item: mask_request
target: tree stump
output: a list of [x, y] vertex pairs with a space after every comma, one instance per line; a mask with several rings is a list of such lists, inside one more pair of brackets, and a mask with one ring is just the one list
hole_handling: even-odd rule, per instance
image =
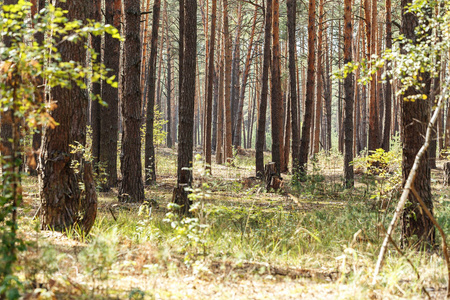
[[445, 162], [444, 165], [444, 186], [447, 186], [449, 184], [450, 180], [450, 162]]
[[177, 211], [178, 214], [187, 216], [190, 215], [190, 206], [192, 205], [192, 201], [188, 198], [189, 193], [185, 189], [189, 186], [186, 184], [180, 184], [178, 187], [174, 188], [173, 193], [173, 197], [172, 202], [180, 206], [180, 207]]
[[270, 162], [265, 166], [265, 170], [264, 177], [265, 181], [266, 191], [271, 191], [269, 190], [278, 191], [283, 186], [282, 179], [282, 178], [277, 175], [276, 170], [276, 166], [275, 162]]

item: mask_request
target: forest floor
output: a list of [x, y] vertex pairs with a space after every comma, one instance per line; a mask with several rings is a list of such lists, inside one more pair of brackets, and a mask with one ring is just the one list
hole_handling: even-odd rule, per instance
[[[25, 284], [25, 299], [420, 299], [425, 298], [444, 299], [447, 283], [445, 266], [440, 249], [424, 252], [404, 249], [404, 257], [391, 246], [377, 284], [371, 286], [372, 276], [383, 235], [380, 223], [387, 227], [396, 201], [394, 174], [379, 177], [358, 175], [355, 190], [342, 191], [342, 158], [339, 154], [319, 155], [317, 162], [311, 165], [307, 183], [293, 183], [291, 175], [284, 175], [284, 190], [276, 193], [267, 193], [260, 182], [254, 180], [254, 157], [251, 151], [243, 152], [236, 157], [234, 166], [212, 165], [212, 175], [205, 175], [202, 162], [197, 161], [194, 168], [195, 182], [193, 194], [198, 205], [195, 211], [195, 218], [179, 219], [169, 210], [176, 179], [176, 154], [173, 149], [158, 149], [157, 162], [157, 184], [146, 189], [146, 197], [154, 206], [118, 202], [115, 191], [99, 194], [99, 208], [96, 222], [90, 236], [80, 236], [75, 230], [62, 233], [38, 230], [38, 223], [33, 218], [39, 206], [37, 179], [26, 178], [25, 206], [21, 211], [21, 234], [29, 244], [25, 252], [20, 253], [20, 277]], [[432, 178], [435, 212], [445, 231], [450, 232], [449, 188], [442, 186], [442, 162], [438, 162], [438, 170], [433, 170]], [[414, 267], [421, 276], [418, 280]]]

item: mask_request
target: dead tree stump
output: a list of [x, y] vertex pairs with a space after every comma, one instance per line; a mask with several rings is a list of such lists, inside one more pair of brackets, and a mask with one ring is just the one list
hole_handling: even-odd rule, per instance
[[180, 206], [180, 208], [176, 212], [180, 215], [189, 216], [190, 214], [190, 206], [192, 205], [192, 201], [188, 198], [189, 192], [185, 190], [188, 188], [188, 184], [180, 184], [178, 187], [174, 188], [173, 193], [173, 197], [172, 202]]
[[277, 175], [275, 162], [269, 162], [265, 167], [265, 171], [264, 175], [266, 191], [269, 192], [270, 190], [277, 191], [283, 186], [282, 178]]
[[448, 186], [448, 185], [450, 182], [450, 162], [445, 162], [444, 165], [444, 186]]

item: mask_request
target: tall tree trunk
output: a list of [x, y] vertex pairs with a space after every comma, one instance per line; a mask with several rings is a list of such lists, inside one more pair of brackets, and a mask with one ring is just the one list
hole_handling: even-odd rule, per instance
[[276, 172], [279, 176], [281, 169], [283, 142], [283, 107], [281, 85], [281, 70], [279, 34], [279, 0], [274, 0], [273, 3], [273, 45], [272, 49], [273, 53], [272, 70], [272, 80], [271, 103], [272, 133], [272, 160], [276, 165]]
[[[243, 117], [243, 113], [245, 94], [247, 84], [250, 71], [251, 62], [254, 56], [254, 51], [253, 42], [255, 33], [257, 17], [257, 11], [258, 7], [255, 8], [252, 27], [250, 35], [250, 40], [248, 43], [244, 72], [242, 77], [242, 81], [240, 90], [240, 94], [238, 100], [238, 104], [236, 116], [237, 117], [236, 122], [236, 128], [234, 132], [234, 139], [236, 146], [241, 146], [241, 142]], [[244, 145], [245, 148], [245, 142]]]
[[123, 130], [122, 139], [121, 169], [122, 179], [119, 189], [119, 193], [125, 201], [140, 202], [144, 201], [144, 189], [142, 177], [141, 146], [141, 136], [140, 132], [141, 118], [140, 110], [141, 106], [140, 72], [141, 68], [141, 58], [139, 28], [140, 30], [140, 6], [138, 1], [130, 0], [123, 0], [123, 4], [125, 16], [125, 27], [124, 31], [125, 35], [124, 54], [125, 58], [124, 67], [124, 83], [122, 99]]
[[[350, 161], [353, 161], [353, 103], [354, 99], [353, 74], [350, 72], [344, 80], [345, 107], [344, 112], [344, 160], [344, 166], [345, 188], [350, 188], [354, 186], [354, 177], [353, 166]], [[344, 5], [344, 66], [352, 61], [352, 29], [351, 10], [352, 0], [345, 0]]]
[[166, 143], [168, 148], [172, 148], [174, 143], [172, 136], [172, 125], [173, 121], [172, 116], [172, 56], [171, 51], [172, 51], [168, 33], [169, 32], [167, 24], [166, 25], [167, 48], [167, 82], [166, 87], [167, 99], [166, 97], [167, 105], [167, 132]]
[[[102, 187], [102, 191], [107, 191], [112, 187], [117, 186], [117, 159], [119, 116], [119, 90], [105, 83], [102, 88], [102, 99], [108, 103], [108, 107], [101, 107], [100, 128], [103, 128], [100, 138], [100, 146], [99, 161], [106, 164], [106, 172], [108, 175], [107, 181]], [[109, 50], [104, 52], [104, 61], [105, 67], [112, 70], [108, 73], [108, 77], [115, 76], [116, 80], [119, 80], [120, 55], [116, 55], [120, 52], [120, 41], [111, 37], [110, 35], [105, 35], [105, 49]], [[105, 23], [112, 25], [119, 29], [121, 25], [121, 0], [105, 0]]]
[[153, 7], [152, 33], [151, 42], [151, 46], [149, 64], [149, 76], [147, 100], [148, 100], [146, 121], [145, 144], [145, 164], [144, 162], [146, 184], [152, 184], [156, 182], [156, 165], [155, 156], [154, 137], [153, 133], [154, 123], [155, 94], [156, 84], [156, 68], [158, 48], [158, 35], [160, 15], [161, 0], [155, 0]]
[[257, 129], [256, 144], [256, 152], [255, 156], [256, 160], [256, 176], [261, 178], [264, 174], [264, 154], [265, 136], [266, 124], [267, 108], [268, 86], [268, 82], [269, 68], [271, 52], [271, 41], [272, 19], [272, 0], [266, 0], [265, 21], [264, 46], [263, 71], [262, 74], [262, 85], [260, 102], [259, 109]]
[[[100, 148], [101, 122], [101, 106], [99, 102], [94, 99], [91, 99], [91, 118], [90, 122], [92, 130], [92, 149], [93, 161], [96, 165], [99, 162]], [[98, 54], [98, 58], [97, 63], [102, 63], [101, 42], [102, 37], [100, 35], [96, 36], [91, 36], [91, 45], [94, 51]], [[101, 9], [101, 0], [93, 0], [91, 20], [92, 19], [97, 22], [102, 22]], [[101, 95], [101, 80], [96, 82], [92, 83], [92, 94], [97, 95]], [[94, 168], [96, 168], [95, 164]]]
[[219, 59], [220, 60], [219, 65], [219, 82], [218, 93], [219, 93], [217, 110], [217, 127], [218, 129], [217, 134], [216, 157], [216, 163], [220, 164], [224, 164], [224, 159], [225, 153], [223, 145], [224, 145], [224, 105], [225, 107], [224, 98], [224, 43], [220, 41], [221, 47], [220, 45], [221, 53]]
[[298, 170], [299, 166], [300, 135], [298, 124], [298, 109], [297, 88], [296, 65], [296, 40], [295, 36], [296, 22], [296, 10], [297, 5], [296, 0], [287, 0], [287, 15], [288, 21], [287, 25], [288, 29], [289, 57], [289, 85], [290, 83], [289, 95], [291, 104], [292, 140], [292, 168], [294, 173]]
[[[370, 88], [369, 111], [369, 139], [368, 150], [374, 151], [380, 146], [379, 139], [379, 115], [377, 97], [376, 93], [377, 89], [376, 74], [373, 74], [371, 79]], [[377, 20], [377, 0], [372, 0], [372, 4], [371, 11], [372, 15], [368, 19], [366, 18], [367, 25], [367, 31], [371, 34], [367, 33], [367, 43], [369, 51], [367, 52], [371, 55], [375, 54], [376, 35], [377, 29], [376, 19]], [[366, 16], [369, 15], [367, 9], [368, 11], [369, 4], [367, 0], [365, 0], [365, 4], [367, 1], [366, 12]]]
[[[36, 163], [39, 161], [39, 154], [42, 142], [42, 126], [39, 126], [33, 134], [32, 143], [32, 147], [34, 159]], [[32, 13], [33, 16], [35, 16], [37, 12], [46, 7], [46, 3], [45, 5], [45, 0], [37, 0], [39, 1], [34, 0], [34, 10]], [[44, 33], [38, 33], [35, 37], [37, 43], [42, 44], [44, 40]], [[38, 176], [37, 167], [37, 163], [35, 168], [30, 168], [30, 176]], [[45, 89], [41, 87], [40, 92], [40, 97], [45, 98]]]
[[212, 0], [211, 28], [210, 38], [209, 45], [209, 51], [208, 58], [209, 56], [207, 80], [208, 85], [207, 88], [206, 111], [206, 154], [205, 152], [206, 160], [206, 169], [211, 172], [211, 166], [212, 162], [211, 158], [212, 128], [212, 109], [214, 74], [215, 37], [216, 29], [216, 15], [217, 7], [216, 0]]
[[[70, 89], [58, 87], [52, 89], [51, 94], [52, 101], [58, 101], [58, 107], [51, 112], [51, 116], [60, 124], [53, 129], [47, 128], [44, 136], [42, 152], [42, 166], [40, 191], [41, 201], [41, 228], [50, 229], [61, 231], [69, 228], [79, 227], [83, 232], [88, 233], [94, 224], [97, 211], [97, 197], [92, 172], [92, 167], [90, 163], [83, 160], [80, 154], [77, 158], [71, 152], [70, 145], [78, 142], [85, 146], [86, 139], [87, 107], [89, 102], [84, 91], [73, 82]], [[62, 61], [73, 61], [84, 63], [86, 56], [83, 40], [76, 43], [66, 41], [59, 44], [58, 49], [61, 55]], [[75, 0], [68, 2], [59, 2], [57, 5], [68, 12], [67, 16], [69, 20], [85, 20], [88, 16], [89, 4], [87, 0]], [[73, 159], [78, 159], [81, 165], [80, 173], [76, 173], [72, 166]], [[80, 183], [84, 183], [84, 192], [80, 188]]]
[[184, 48], [179, 49], [183, 51], [183, 74], [179, 77], [182, 82], [182, 86], [180, 93], [179, 113], [178, 146], [177, 182], [179, 186], [185, 184], [191, 186], [193, 178], [192, 176], [193, 154], [194, 105], [195, 101], [196, 75], [197, 25], [197, 0], [181, 0], [185, 3], [183, 9], [184, 16], [179, 20], [183, 19], [184, 23], [179, 25], [189, 31], [183, 31], [184, 36], [179, 37], [184, 40]]
[[315, 0], [310, 0], [309, 5], [308, 16], [308, 61], [307, 80], [305, 104], [305, 110], [302, 128], [302, 138], [300, 148], [300, 155], [299, 166], [300, 164], [299, 175], [302, 177], [307, 174], [308, 150], [309, 150], [311, 133], [312, 119], [314, 100], [314, 90], [315, 82], [314, 78], [315, 72], [315, 61], [316, 59], [314, 46], [316, 41], [315, 18]]
[[313, 150], [312, 152], [314, 155], [318, 153], [320, 149], [320, 127], [322, 115], [322, 111], [323, 105], [322, 101], [323, 93], [323, 77], [322, 79], [323, 71], [323, 53], [322, 49], [323, 37], [323, 30], [324, 8], [324, 0], [319, 0], [319, 18], [317, 50], [317, 70], [316, 77], [317, 83], [316, 90], [316, 94], [314, 126], [313, 145]]
[[238, 118], [239, 97], [240, 93], [239, 92], [240, 60], [240, 44], [242, 24], [242, 4], [240, 1], [238, 5], [237, 17], [237, 21], [236, 36], [234, 42], [233, 52], [232, 57], [231, 85], [230, 98], [231, 96], [231, 111], [232, 133], [232, 140], [233, 146], [237, 147], [240, 146], [240, 134], [236, 134]]
[[[420, 94], [430, 95], [430, 73], [421, 73], [422, 81], [425, 85], [424, 90], [419, 91], [412, 87], [408, 88], [401, 97], [402, 113], [402, 131], [403, 153], [402, 173], [404, 185], [414, 163], [415, 158], [424, 141], [425, 134], [430, 117], [430, 102], [425, 100], [408, 101], [408, 97]], [[433, 245], [435, 241], [434, 226], [428, 216], [425, 214], [413, 193], [409, 193], [408, 204], [406, 204], [402, 220], [402, 243], [405, 245], [411, 245], [416, 243], [418, 238], [420, 243], [425, 245], [428, 243]], [[431, 191], [430, 169], [428, 162], [428, 153], [425, 153], [420, 162], [416, 177], [414, 183], [414, 187], [418, 194], [431, 212], [433, 212], [433, 205]], [[414, 43], [418, 43], [418, 37], [416, 36], [415, 29], [419, 24], [418, 18], [415, 14], [408, 12], [406, 6], [411, 4], [412, 0], [401, 0], [401, 6], [403, 7], [402, 14], [402, 33], [404, 37]]]
[[231, 100], [230, 94], [231, 88], [231, 67], [232, 63], [231, 48], [232, 47], [231, 38], [229, 31], [228, 8], [228, 0], [223, 0], [223, 28], [225, 43], [224, 41], [225, 51], [225, 100], [224, 98], [225, 106], [225, 157], [227, 162], [231, 162], [233, 157], [232, 144], [232, 123]]

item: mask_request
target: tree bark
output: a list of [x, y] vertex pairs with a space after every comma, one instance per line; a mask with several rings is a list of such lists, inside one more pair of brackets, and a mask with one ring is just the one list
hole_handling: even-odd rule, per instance
[[[61, 231], [70, 228], [79, 227], [86, 235], [93, 226], [97, 211], [97, 198], [92, 173], [92, 167], [89, 162], [84, 161], [80, 155], [72, 155], [70, 145], [78, 142], [85, 146], [86, 138], [87, 110], [88, 102], [87, 93], [73, 82], [70, 89], [58, 87], [52, 89], [51, 94], [52, 101], [57, 101], [57, 108], [51, 112], [51, 116], [60, 124], [53, 129], [47, 128], [44, 135], [41, 161], [43, 162], [42, 166], [40, 192], [41, 200], [41, 228], [48, 229]], [[62, 61], [73, 61], [85, 63], [86, 53], [83, 40], [76, 43], [66, 41], [59, 44], [58, 50], [61, 54]], [[85, 20], [88, 15], [89, 4], [87, 0], [75, 0], [68, 2], [60, 2], [56, 5], [68, 11], [67, 17], [71, 20]], [[74, 159], [78, 159], [81, 169], [77, 175], [71, 165]], [[84, 193], [78, 186], [84, 181]]]
[[268, 86], [268, 80], [269, 68], [271, 52], [271, 40], [272, 18], [272, 0], [266, 0], [265, 21], [264, 48], [263, 68], [262, 75], [262, 85], [260, 102], [259, 109], [257, 129], [256, 144], [256, 152], [255, 156], [256, 160], [256, 176], [262, 179], [264, 172], [264, 150], [265, 138], [266, 122], [267, 108]]
[[216, 29], [216, 18], [217, 4], [216, 0], [212, 0], [211, 28], [208, 58], [209, 58], [208, 67], [207, 89], [206, 106], [206, 142], [205, 140], [206, 148], [206, 168], [211, 174], [211, 168], [212, 162], [211, 158], [212, 134], [212, 118], [213, 94], [214, 72], [215, 39]]
[[[95, 99], [91, 99], [91, 118], [90, 122], [92, 130], [92, 153], [95, 164], [99, 163], [100, 150], [101, 144], [100, 140], [101, 132], [101, 106], [99, 102]], [[102, 63], [101, 42], [102, 37], [100, 35], [96, 36], [91, 36], [91, 45], [94, 51], [98, 54], [96, 63]], [[93, 0], [91, 20], [92, 19], [97, 22], [102, 22], [101, 9], [102, 0]], [[101, 90], [102, 84], [100, 80], [96, 82], [92, 83], [92, 94], [97, 95], [101, 95]], [[97, 165], [94, 165], [94, 169], [97, 169]]]
[[[405, 93], [401, 98], [402, 112], [402, 126], [403, 158], [402, 166], [403, 180], [404, 185], [412, 168], [416, 155], [424, 143], [424, 139], [430, 118], [430, 105], [429, 101], [418, 99], [415, 101], [408, 101], [408, 97], [420, 94], [430, 95], [430, 77], [429, 73], [421, 73], [422, 81], [425, 85], [424, 90], [419, 91], [412, 87], [408, 88]], [[405, 205], [402, 222], [402, 241], [403, 245], [412, 245], [418, 242], [425, 245], [429, 244], [433, 245], [435, 241], [434, 227], [430, 219], [422, 210], [418, 201], [414, 195], [414, 193], [410, 193], [408, 197], [409, 204]], [[431, 187], [430, 170], [428, 162], [428, 153], [425, 153], [419, 165], [414, 183], [414, 187], [418, 194], [426, 205], [430, 212], [433, 212], [433, 205], [431, 191]], [[412, 13], [407, 11], [405, 7], [413, 1], [411, 0], [402, 0], [401, 4], [403, 8], [402, 15], [402, 34], [413, 43], [418, 43], [415, 29], [418, 25], [418, 17]]]
[[123, 130], [122, 139], [121, 167], [122, 179], [119, 189], [119, 195], [129, 195], [121, 198], [134, 202], [142, 202], [144, 199], [144, 187], [142, 177], [141, 146], [141, 136], [140, 132], [141, 120], [141, 113], [140, 115], [141, 103], [140, 74], [141, 68], [141, 46], [139, 33], [140, 31], [140, 6], [138, 1], [132, 0], [123, 0], [123, 4], [125, 16], [125, 27], [124, 31], [125, 35], [124, 52], [125, 61], [124, 62], [124, 83], [122, 99]]
[[227, 162], [231, 162], [233, 157], [232, 148], [232, 123], [231, 100], [230, 94], [231, 88], [231, 64], [232, 66], [231, 47], [232, 47], [231, 38], [229, 31], [228, 8], [228, 0], [223, 0], [223, 25], [225, 44], [225, 84], [225, 100], [224, 98], [225, 106], [225, 158]]
[[316, 0], [310, 0], [309, 5], [308, 16], [308, 64], [307, 77], [304, 120], [302, 127], [302, 136], [300, 148], [299, 171], [299, 176], [304, 177], [307, 173], [307, 169], [308, 155], [310, 143], [312, 120], [312, 116], [314, 108], [314, 90], [315, 82], [314, 78], [315, 72], [315, 59], [316, 61], [315, 50], [316, 35], [315, 24], [315, 8]]
[[[353, 160], [353, 104], [354, 98], [353, 75], [351, 72], [344, 80], [345, 107], [344, 112], [344, 172], [345, 182], [344, 184], [345, 188], [352, 188], [354, 185], [354, 177], [353, 166], [351, 163]], [[344, 66], [352, 61], [352, 27], [351, 12], [352, 0], [345, 0], [344, 5]]]
[[283, 107], [281, 85], [281, 69], [279, 35], [279, 0], [273, 0], [273, 42], [272, 52], [273, 57], [272, 66], [272, 81], [271, 102], [272, 132], [272, 161], [275, 162], [277, 175], [279, 176], [281, 172], [281, 168], [283, 148]]
[[288, 32], [289, 62], [289, 85], [290, 83], [289, 95], [291, 104], [292, 140], [292, 168], [294, 173], [298, 170], [299, 166], [299, 159], [300, 137], [298, 117], [298, 110], [297, 85], [296, 62], [296, 37], [295, 33], [296, 25], [296, 18], [297, 0], [288, 0], [287, 3]]
[[[112, 187], [117, 186], [117, 159], [119, 116], [119, 90], [105, 83], [102, 88], [102, 97], [109, 107], [101, 107], [101, 112], [100, 128], [103, 128], [100, 138], [100, 146], [99, 161], [106, 164], [106, 172], [108, 175], [107, 183], [102, 186], [102, 191], [107, 191]], [[120, 55], [116, 55], [120, 52], [120, 41], [111, 37], [110, 35], [105, 35], [105, 49], [109, 50], [104, 52], [104, 61], [105, 67], [111, 69], [107, 76], [115, 76], [115, 80], [119, 81]], [[121, 0], [105, 0], [105, 23], [110, 24], [120, 30], [121, 18]]]
[[178, 186], [185, 184], [191, 186], [192, 182], [193, 148], [194, 111], [196, 80], [196, 60], [197, 38], [197, 0], [184, 0], [183, 17], [184, 23], [179, 26], [189, 30], [183, 31], [184, 36], [180, 36], [180, 40], [183, 39], [184, 43], [183, 54], [183, 74], [179, 77], [182, 82], [182, 87], [180, 91], [179, 116], [178, 141], [178, 157], [177, 180]]
[[320, 137], [322, 113], [323, 105], [322, 101], [323, 93], [323, 53], [322, 49], [323, 37], [323, 30], [324, 8], [324, 0], [319, 0], [319, 17], [318, 24], [317, 58], [317, 68], [316, 79], [317, 81], [316, 90], [315, 115], [314, 120], [313, 151], [312, 150], [313, 155], [317, 154], [320, 149]]
[[148, 102], [147, 109], [146, 121], [145, 144], [145, 180], [148, 185], [152, 184], [156, 182], [156, 168], [154, 140], [153, 130], [154, 126], [155, 93], [156, 87], [156, 68], [158, 48], [158, 35], [160, 16], [161, 0], [155, 0], [152, 12], [153, 12], [152, 29], [151, 46], [149, 64], [149, 72], [148, 91], [147, 98]]

